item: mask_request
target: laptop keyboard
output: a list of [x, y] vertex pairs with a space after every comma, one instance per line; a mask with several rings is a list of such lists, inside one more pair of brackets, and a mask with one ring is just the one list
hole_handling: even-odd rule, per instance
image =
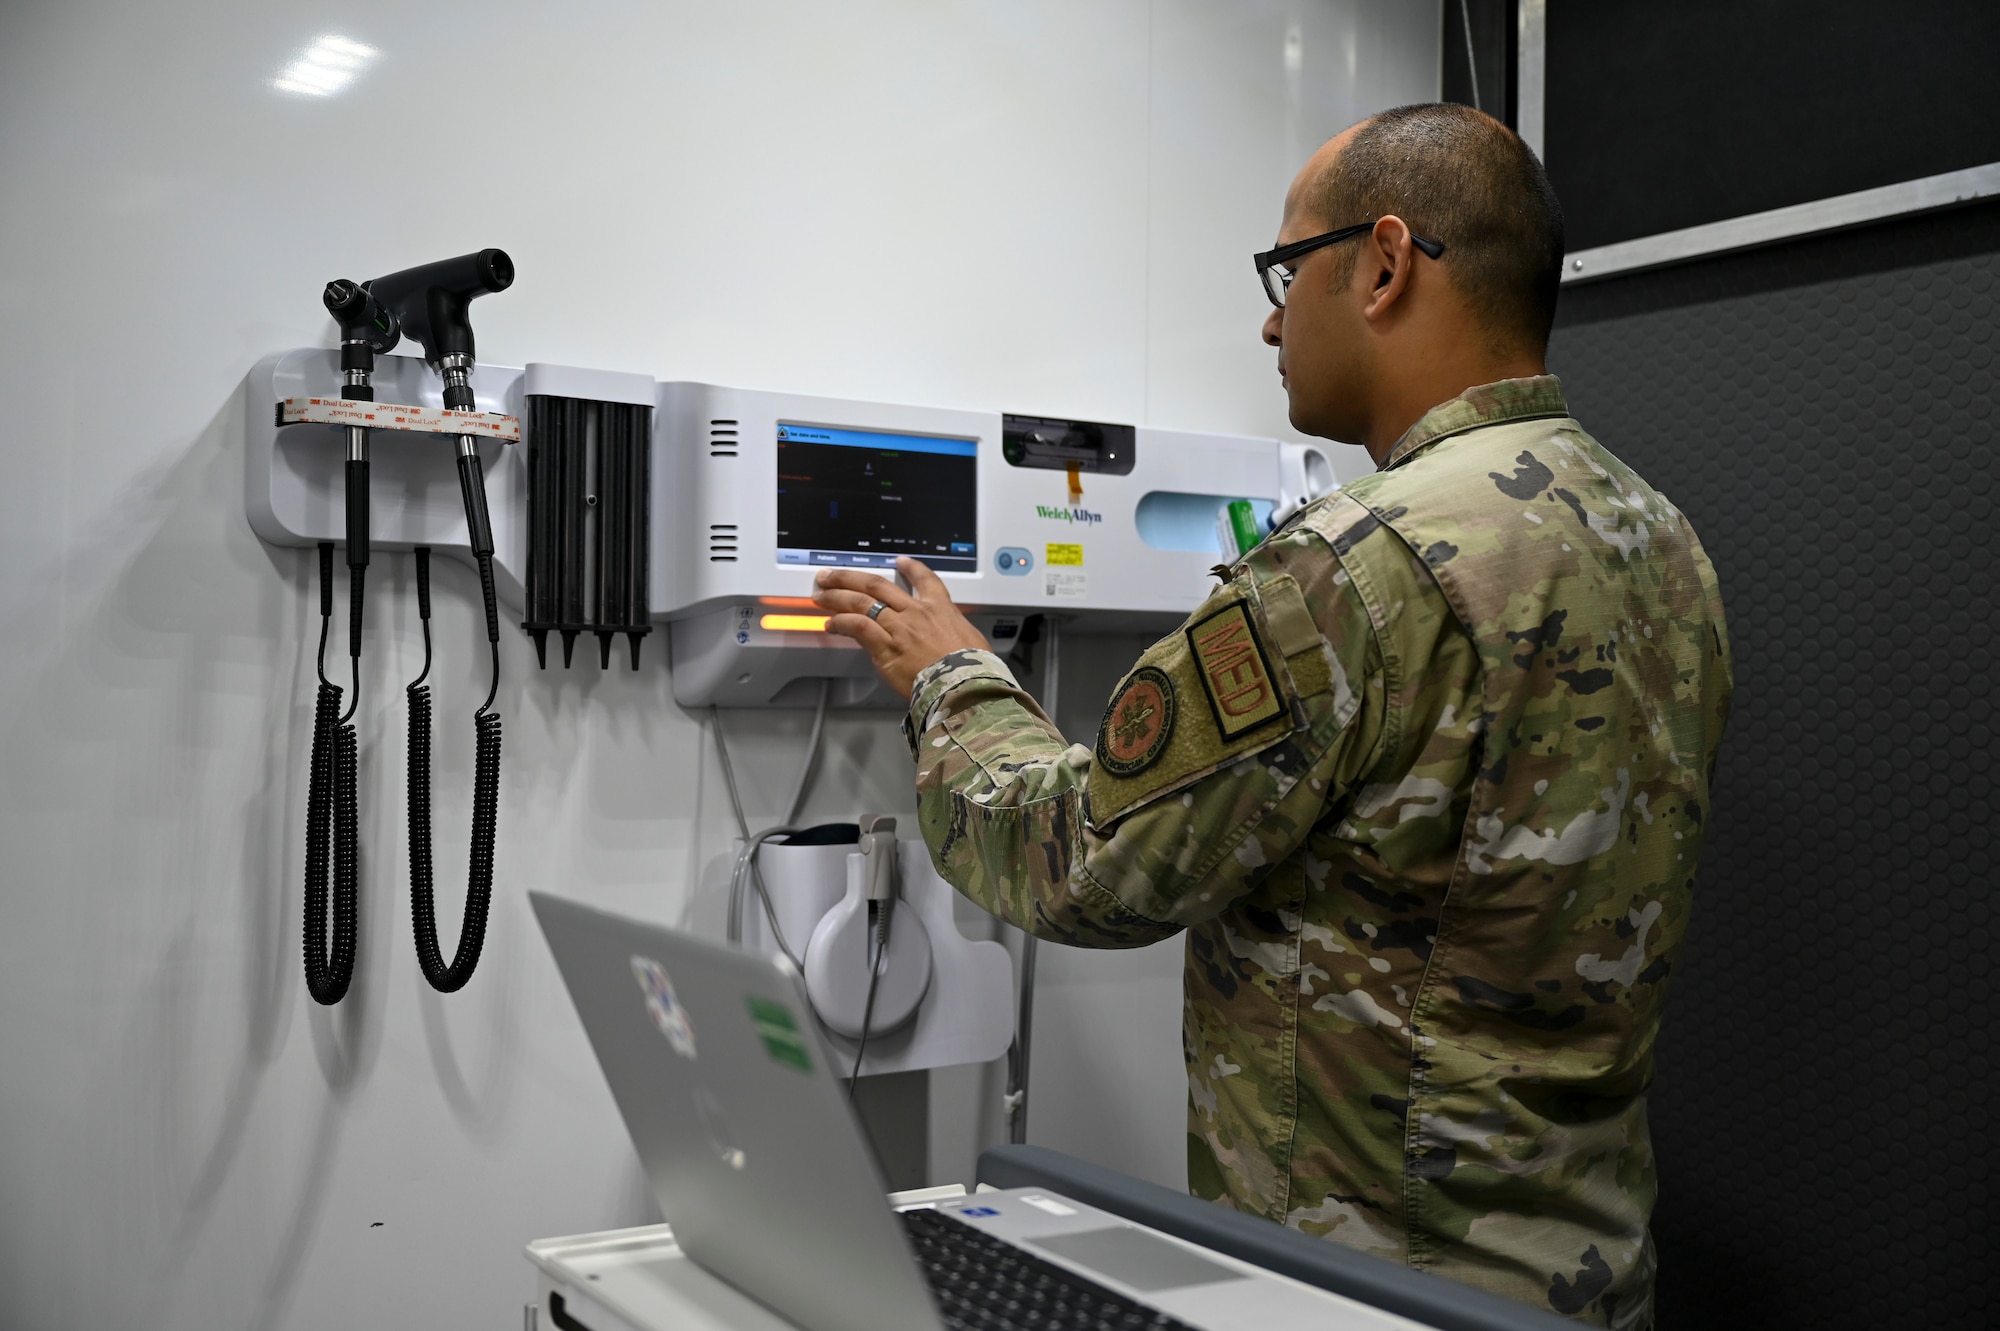
[[939, 1306], [945, 1325], [955, 1331], [1136, 1331], [1139, 1327], [1164, 1331], [1195, 1331], [1169, 1315], [1134, 1301], [932, 1208], [899, 1211], [912, 1250]]

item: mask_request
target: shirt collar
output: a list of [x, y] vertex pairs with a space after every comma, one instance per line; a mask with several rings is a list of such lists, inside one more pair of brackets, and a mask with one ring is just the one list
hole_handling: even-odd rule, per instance
[[1436, 441], [1477, 428], [1519, 420], [1565, 416], [1569, 414], [1558, 378], [1552, 374], [1503, 380], [1475, 387], [1429, 410], [1399, 438], [1379, 470], [1395, 468]]

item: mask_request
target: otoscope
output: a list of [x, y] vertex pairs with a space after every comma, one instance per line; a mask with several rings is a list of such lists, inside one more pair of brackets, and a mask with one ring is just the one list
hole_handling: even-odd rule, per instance
[[[467, 433], [458, 437], [457, 462], [470, 542], [480, 579], [492, 665], [490, 692], [475, 713], [475, 774], [469, 876], [464, 922], [454, 960], [446, 966], [438, 944], [433, 891], [430, 815], [430, 692], [426, 682], [431, 663], [428, 568], [430, 549], [416, 548], [417, 591], [425, 644], [424, 669], [406, 689], [410, 703], [408, 788], [413, 925], [420, 965], [428, 982], [438, 991], [453, 992], [468, 982], [479, 959], [490, 902], [501, 744], [501, 719], [490, 710], [497, 693], [499, 624], [493, 569], [494, 545], [476, 437]], [[510, 287], [514, 276], [511, 260], [501, 249], [489, 249], [393, 273], [368, 283], [368, 290], [424, 348], [425, 359], [444, 379], [444, 406], [458, 411], [476, 409], [470, 378], [476, 358], [467, 307], [472, 299]]]
[[[352, 696], [342, 713], [342, 690], [325, 677], [325, 652], [333, 610], [331, 542], [319, 545], [322, 626], [317, 662], [319, 678], [309, 781], [303, 941], [304, 965], [309, 993], [319, 1004], [339, 1003], [350, 983], [355, 956], [358, 907], [357, 856], [357, 738], [351, 719], [358, 705], [365, 572], [369, 559], [369, 500], [368, 427], [351, 425], [347, 429], [345, 488], [347, 562], [350, 570], [350, 654]], [[402, 337], [397, 319], [358, 284], [338, 279], [326, 285], [322, 302], [341, 328], [343, 398], [371, 402], [373, 356], [391, 351]], [[333, 938], [326, 940], [330, 871]]]

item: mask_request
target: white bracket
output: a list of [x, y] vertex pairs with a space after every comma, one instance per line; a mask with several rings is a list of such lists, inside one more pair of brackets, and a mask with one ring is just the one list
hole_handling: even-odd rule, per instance
[[461, 435], [472, 434], [513, 443], [521, 442], [519, 418], [495, 413], [457, 411], [449, 408], [429, 408], [343, 398], [288, 398], [276, 405], [275, 425], [321, 424], [415, 433]]
[[379, 403], [363, 404], [342, 399], [339, 350], [300, 348], [266, 357], [251, 370], [245, 385], [245, 501], [250, 524], [259, 537], [272, 545], [309, 548], [328, 541], [344, 546], [344, 470], [347, 424], [370, 425], [370, 540], [377, 550], [405, 551], [423, 544], [472, 564], [455, 457], [457, 435], [475, 434], [484, 469], [495, 544], [495, 580], [499, 597], [517, 612], [522, 607], [525, 565], [525, 459], [509, 443], [519, 439], [524, 371], [518, 367], [478, 364], [471, 375], [477, 411], [463, 412], [443, 408], [441, 380], [416, 356], [378, 356], [371, 382]]
[[[1000, 943], [967, 939], [955, 920], [955, 890], [937, 874], [923, 841], [904, 840], [896, 842], [901, 901], [896, 909], [920, 920], [932, 955], [928, 987], [913, 1019], [895, 1030], [871, 1035], [861, 1066], [863, 1076], [991, 1060], [1004, 1055], [1013, 1035], [1013, 976], [1010, 956]], [[849, 860], [863, 860], [855, 843], [810, 846], [768, 842], [760, 848], [760, 866], [786, 945], [802, 955], [823, 923], [841, 904], [850, 887]], [[743, 901], [743, 946], [775, 956], [780, 955], [753, 887]], [[838, 1071], [845, 1077], [858, 1050], [858, 1042], [821, 1027]]]

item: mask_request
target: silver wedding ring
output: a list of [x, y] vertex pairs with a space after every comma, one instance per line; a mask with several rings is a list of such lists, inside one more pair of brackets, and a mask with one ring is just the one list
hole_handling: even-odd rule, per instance
[[878, 600], [871, 604], [866, 613], [871, 620], [879, 620], [880, 615], [888, 608], [885, 603]]

